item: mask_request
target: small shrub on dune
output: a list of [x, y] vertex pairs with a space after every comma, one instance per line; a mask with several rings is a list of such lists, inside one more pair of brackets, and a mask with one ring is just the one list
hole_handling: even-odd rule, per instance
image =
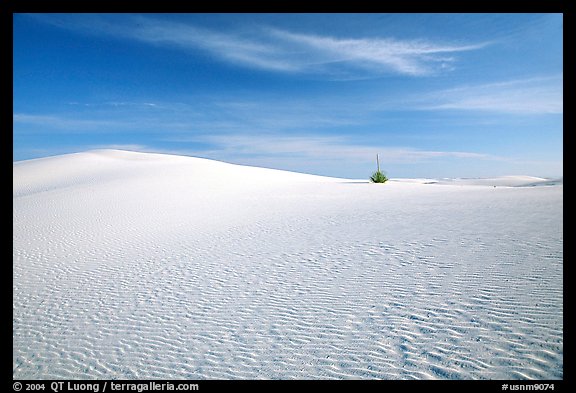
[[370, 181], [374, 183], [385, 183], [388, 179], [381, 171], [377, 171], [370, 177]]

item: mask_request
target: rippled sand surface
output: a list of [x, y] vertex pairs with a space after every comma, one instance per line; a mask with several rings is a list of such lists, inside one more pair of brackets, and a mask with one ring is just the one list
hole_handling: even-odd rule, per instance
[[559, 379], [563, 378], [563, 185], [526, 178], [502, 178], [497, 183], [465, 181], [391, 181], [382, 185], [233, 165], [197, 158], [103, 150], [14, 163], [13, 176], [13, 377], [19, 379], [346, 379]]

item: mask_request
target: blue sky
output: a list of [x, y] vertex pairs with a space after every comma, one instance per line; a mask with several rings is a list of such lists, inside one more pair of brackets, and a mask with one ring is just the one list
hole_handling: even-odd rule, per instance
[[476, 177], [521, 174], [549, 177], [563, 176], [563, 16], [559, 14], [14, 14], [13, 152], [15, 161], [100, 148], [110, 148], [189, 155], [236, 163], [348, 178], [366, 178], [375, 170], [375, 155], [379, 152], [381, 166], [390, 177]]

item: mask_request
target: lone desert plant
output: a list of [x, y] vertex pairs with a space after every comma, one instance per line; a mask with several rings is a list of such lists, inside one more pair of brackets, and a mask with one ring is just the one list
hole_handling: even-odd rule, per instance
[[381, 171], [377, 171], [370, 177], [370, 181], [374, 183], [385, 183], [388, 179]]
[[376, 183], [385, 183], [388, 179], [385, 175], [385, 174], [380, 171], [379, 162], [379, 156], [377, 153], [377, 170], [370, 178], [371, 182]]

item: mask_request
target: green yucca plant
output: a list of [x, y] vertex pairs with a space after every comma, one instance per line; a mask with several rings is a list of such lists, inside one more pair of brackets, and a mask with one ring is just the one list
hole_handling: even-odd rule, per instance
[[385, 175], [385, 174], [380, 171], [379, 162], [379, 157], [377, 153], [377, 170], [370, 178], [371, 182], [376, 183], [385, 183], [388, 179]]
[[382, 172], [378, 171], [376, 171], [370, 178], [371, 182], [376, 183], [385, 183], [388, 179]]

